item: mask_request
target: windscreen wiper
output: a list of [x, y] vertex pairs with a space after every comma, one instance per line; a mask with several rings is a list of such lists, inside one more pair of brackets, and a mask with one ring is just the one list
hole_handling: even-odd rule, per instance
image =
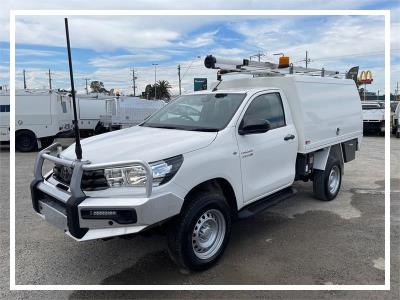
[[216, 128], [195, 128], [193, 129], [188, 129], [191, 131], [195, 131], [210, 132], [217, 132], [220, 130]]

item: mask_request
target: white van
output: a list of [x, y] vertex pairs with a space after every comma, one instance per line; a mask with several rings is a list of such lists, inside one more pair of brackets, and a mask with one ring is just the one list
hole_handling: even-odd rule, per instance
[[[72, 112], [71, 101], [68, 96], [62, 95], [53, 91], [45, 90], [17, 90], [16, 93], [15, 137], [16, 141], [16, 150], [23, 152], [32, 151], [49, 145], [54, 141], [54, 137], [59, 134], [68, 131], [72, 129]], [[8, 105], [9, 111], [10, 97], [9, 92], [5, 92], [0, 95], [2, 105]], [[4, 117], [9, 118], [9, 112], [4, 112]], [[9, 136], [5, 137], [9, 142]]]
[[[31, 184], [33, 208], [40, 216], [78, 241], [106, 238], [137, 233], [159, 226], [166, 226], [169, 251], [173, 260], [185, 268], [201, 270], [212, 266], [222, 254], [228, 243], [233, 219], [251, 216], [295, 194], [292, 184], [295, 180], [312, 181], [315, 197], [324, 201], [332, 201], [340, 190], [345, 163], [354, 159], [362, 138], [362, 109], [357, 89], [354, 80], [296, 75], [276, 76], [221, 81], [212, 91], [204, 91], [179, 97], [137, 126], [88, 138], [82, 141], [83, 159], [75, 160], [74, 145], [63, 151], [56, 143], [38, 155], [35, 165], [35, 178]], [[42, 166], [45, 159], [54, 162], [54, 170], [42, 177]]]

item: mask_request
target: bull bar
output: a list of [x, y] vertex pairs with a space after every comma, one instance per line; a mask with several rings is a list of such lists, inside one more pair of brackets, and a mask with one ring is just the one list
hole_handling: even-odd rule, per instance
[[[32, 204], [35, 211], [42, 215], [44, 211], [53, 213], [49, 220], [63, 216], [64, 220], [61, 221], [57, 220], [56, 225], [62, 223], [66, 223], [64, 231], [68, 231], [74, 237], [78, 239], [82, 238], [89, 229], [80, 227], [79, 218], [78, 205], [87, 198], [81, 187], [81, 182], [84, 171], [91, 171], [105, 168], [120, 167], [131, 165], [139, 165], [143, 167], [146, 173], [147, 178], [145, 186], [145, 193], [146, 197], [150, 197], [152, 192], [153, 178], [152, 170], [150, 166], [147, 162], [139, 160], [134, 160], [103, 163], [92, 163], [86, 160], [74, 160], [52, 155], [52, 151], [62, 146], [58, 143], [55, 143], [39, 152], [36, 158], [34, 166], [34, 179], [31, 183], [30, 188], [31, 188]], [[50, 188], [42, 174], [43, 165], [45, 160], [47, 160], [73, 169], [68, 191], [55, 186]], [[45, 203], [45, 199], [50, 197], [60, 203], [63, 207], [61, 212], [58, 205], [49, 206]], [[46, 210], [42, 210], [45, 205]]]

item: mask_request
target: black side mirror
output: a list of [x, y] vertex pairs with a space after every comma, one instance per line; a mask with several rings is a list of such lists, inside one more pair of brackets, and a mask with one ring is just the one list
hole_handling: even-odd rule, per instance
[[240, 124], [239, 129], [238, 131], [239, 135], [243, 135], [254, 134], [264, 133], [270, 130], [270, 122], [266, 120], [262, 119], [254, 119], [244, 120], [244, 118]]

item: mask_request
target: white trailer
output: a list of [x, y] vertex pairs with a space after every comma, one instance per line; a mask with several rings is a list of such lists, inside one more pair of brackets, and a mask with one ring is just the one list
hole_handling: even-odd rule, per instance
[[[16, 93], [15, 133], [16, 149], [23, 152], [32, 151], [47, 146], [52, 143], [55, 137], [72, 129], [72, 110], [71, 101], [68, 96], [63, 95], [53, 91], [45, 90], [17, 90]], [[10, 96], [9, 92], [5, 92], [0, 95], [0, 102], [8, 112], [1, 112], [3, 118], [4, 113], [4, 121], [2, 121], [2, 137], [4, 135], [4, 142], [9, 142], [9, 136], [5, 131], [4, 124], [9, 123], [9, 113]]]
[[137, 97], [120, 97], [106, 100], [106, 114], [100, 117], [100, 123], [106, 128], [118, 129], [130, 127], [138, 124], [144, 121], [148, 117], [157, 111], [161, 108], [165, 106], [165, 102], [161, 100], [147, 100], [141, 99]]

